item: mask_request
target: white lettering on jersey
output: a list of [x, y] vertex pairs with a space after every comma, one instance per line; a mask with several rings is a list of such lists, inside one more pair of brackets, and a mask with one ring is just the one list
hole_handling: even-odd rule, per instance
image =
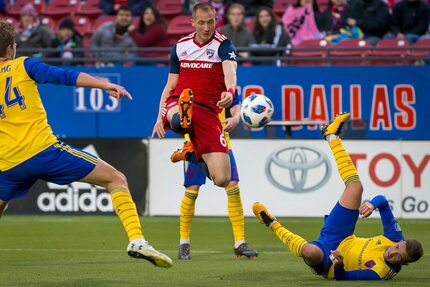
[[189, 68], [206, 69], [211, 69], [213, 67], [213, 63], [195, 63], [185, 62], [181, 62], [181, 68]]

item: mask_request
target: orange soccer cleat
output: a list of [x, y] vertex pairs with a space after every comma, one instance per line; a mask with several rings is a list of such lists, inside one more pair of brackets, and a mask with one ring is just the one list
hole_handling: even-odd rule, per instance
[[192, 112], [193, 94], [191, 90], [192, 89], [186, 88], [188, 89], [184, 89], [179, 97], [178, 103], [179, 109], [180, 120], [180, 124], [183, 129], [188, 129], [188, 128], [191, 124]]
[[174, 163], [186, 160], [186, 156], [191, 153], [194, 152], [194, 148], [193, 144], [189, 141], [186, 141], [182, 147], [174, 152], [173, 153], [170, 158], [171, 162]]

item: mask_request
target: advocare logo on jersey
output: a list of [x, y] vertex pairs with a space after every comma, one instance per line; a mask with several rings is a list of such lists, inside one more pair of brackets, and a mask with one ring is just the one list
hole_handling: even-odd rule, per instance
[[[44, 212], [113, 212], [113, 208], [110, 194], [103, 188], [85, 183], [75, 182], [68, 185], [60, 185], [52, 183], [47, 183], [47, 187], [53, 192], [42, 192], [37, 199], [37, 205], [40, 210]], [[84, 150], [92, 154], [97, 156], [97, 153], [93, 145], [90, 145], [82, 150]]]
[[311, 192], [316, 190], [323, 186], [329, 179], [331, 174], [331, 165], [325, 153], [313, 147], [302, 145], [298, 146], [283, 146], [275, 150], [271, 153], [266, 161], [265, 170], [266, 176], [273, 185], [281, 190], [289, 192], [298, 193]]
[[213, 63], [195, 63], [185, 62], [181, 62], [180, 66], [182, 67], [180, 68], [188, 68], [205, 69], [211, 69], [213, 67]]

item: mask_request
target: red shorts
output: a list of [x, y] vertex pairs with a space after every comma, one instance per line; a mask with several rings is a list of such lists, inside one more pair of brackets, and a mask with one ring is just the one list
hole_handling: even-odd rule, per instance
[[170, 109], [176, 106], [178, 106], [178, 101], [179, 97], [177, 96], [169, 96], [166, 100], [163, 106], [162, 111], [162, 118], [164, 126], [164, 129], [171, 130], [171, 128], [169, 123], [167, 120], [167, 114]]
[[217, 152], [229, 153], [227, 143], [225, 139], [223, 129], [218, 114], [210, 110], [195, 103], [192, 108], [192, 116], [191, 125], [188, 131], [190, 139], [194, 146], [196, 153], [197, 159], [201, 160], [202, 154]]
[[[224, 134], [220, 120], [217, 113], [205, 107], [203, 107], [196, 103], [194, 103], [192, 107], [192, 117], [191, 124], [187, 132], [189, 135], [195, 149], [196, 154], [198, 161], [202, 160], [200, 155], [213, 152], [222, 152], [229, 154], [227, 142], [224, 137]], [[178, 105], [178, 96], [171, 96], [167, 98], [162, 110], [162, 117], [165, 129], [171, 130], [171, 126], [167, 120], [167, 114], [170, 109]]]

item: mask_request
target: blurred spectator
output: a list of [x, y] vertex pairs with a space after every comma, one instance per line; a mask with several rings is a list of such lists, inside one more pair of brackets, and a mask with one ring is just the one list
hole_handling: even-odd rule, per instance
[[[52, 40], [51, 44], [51, 48], [58, 48], [60, 52], [55, 52], [49, 53], [50, 57], [60, 58], [64, 60], [63, 64], [71, 65], [68, 60], [75, 58], [82, 58], [84, 54], [83, 52], [72, 51], [76, 48], [82, 48], [82, 42], [83, 38], [74, 28], [74, 22], [69, 18], [65, 18], [60, 22], [59, 27], [59, 31], [57, 37]], [[76, 64], [76, 62], [73, 63]]]
[[123, 6], [118, 9], [116, 17], [116, 21], [106, 23], [101, 26], [96, 30], [91, 39], [90, 45], [91, 49], [104, 48], [120, 48], [123, 50], [113, 51], [99, 52], [95, 51], [94, 54], [96, 57], [115, 58], [127, 56], [128, 54], [126, 50], [128, 48], [136, 47], [135, 43], [128, 33], [128, 29], [132, 22], [132, 14], [130, 8]]
[[390, 38], [406, 39], [410, 44], [414, 44], [420, 37], [425, 34], [429, 25], [430, 17], [430, 10], [428, 4], [421, 0], [404, 0], [395, 5], [393, 11], [391, 33], [385, 37]]
[[338, 34], [341, 27], [343, 27], [342, 16], [345, 11], [346, 5], [345, 0], [331, 0], [328, 5], [327, 9], [323, 12], [321, 20], [320, 32], [324, 32], [328, 35]]
[[343, 19], [344, 25], [347, 25], [352, 28], [353, 27], [358, 26], [364, 34], [364, 38], [369, 40], [371, 44], [375, 45], [388, 31], [390, 23], [390, 16], [387, 4], [381, 0], [353, 0], [347, 3], [346, 9], [343, 15]]
[[219, 28], [223, 26], [225, 22], [224, 19], [225, 10], [226, 6], [224, 2], [224, 0], [209, 0], [209, 2], [215, 10], [216, 16], [217, 21], [216, 28]]
[[120, 7], [124, 6], [128, 6], [131, 10], [133, 15], [137, 16], [141, 14], [145, 8], [152, 5], [152, 0], [100, 0], [99, 5], [100, 9], [102, 10], [104, 15], [116, 15]]
[[237, 3], [243, 5], [247, 14], [245, 15], [248, 16], [252, 16], [256, 15], [256, 13], [259, 7], [263, 6], [272, 8], [274, 0], [228, 0], [227, 4], [230, 5], [234, 3]]
[[19, 25], [16, 30], [17, 38], [17, 57], [24, 55], [33, 56], [39, 58], [42, 56], [38, 53], [32, 53], [28, 52], [22, 53], [19, 50], [23, 48], [27, 49], [46, 48], [50, 47], [51, 42], [54, 36], [50, 29], [40, 24], [37, 13], [32, 4], [27, 4], [23, 6], [20, 12], [20, 21]]
[[[237, 47], [247, 47], [251, 45], [256, 43], [253, 33], [249, 30], [247, 28], [244, 22], [245, 13], [245, 9], [243, 5], [235, 3], [230, 6], [227, 13], [227, 16], [229, 24], [226, 25], [220, 28], [219, 31], [226, 35], [233, 43]], [[248, 57], [250, 53], [244, 51], [238, 53], [242, 57]]]
[[[290, 42], [290, 38], [286, 32], [271, 8], [263, 6], [258, 8], [255, 15], [256, 19], [254, 24], [254, 28], [253, 32], [256, 42], [256, 44], [251, 45], [251, 47], [270, 48], [278, 47], [282, 47], [287, 48], [287, 46]], [[253, 51], [251, 54], [254, 56], [274, 56], [274, 57], [283, 55], [286, 52], [260, 51]], [[261, 64], [268, 65], [279, 64], [277, 60], [273, 61], [260, 61], [255, 64]]]
[[[297, 45], [304, 40], [317, 39], [321, 39], [324, 35], [320, 32], [316, 23], [316, 15], [319, 11], [318, 7], [315, 1], [311, 0], [299, 0], [293, 5], [289, 6], [282, 17], [282, 22], [286, 31], [291, 39], [293, 46]], [[318, 18], [321, 19], [320, 15]]]
[[6, 5], [5, 0], [0, 0], [0, 14], [2, 14], [6, 12]]
[[[169, 37], [167, 34], [167, 29], [165, 21], [156, 8], [152, 6], [148, 6], [150, 7], [145, 8], [142, 14], [139, 19], [139, 23], [137, 28], [132, 25], [128, 27], [129, 34], [131, 37], [139, 47], [170, 47], [170, 42]], [[166, 56], [166, 60], [169, 52], [164, 52], [143, 52], [139, 54], [143, 57], [161, 57]]]

